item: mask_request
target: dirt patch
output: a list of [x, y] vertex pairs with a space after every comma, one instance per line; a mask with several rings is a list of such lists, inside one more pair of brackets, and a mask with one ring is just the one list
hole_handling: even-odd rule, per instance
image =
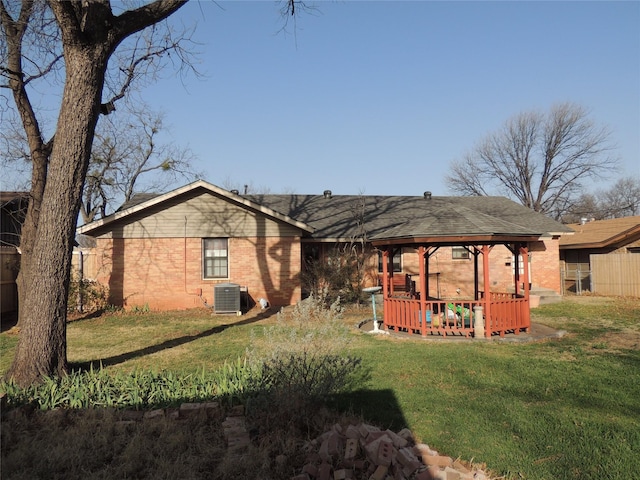
[[602, 345], [602, 348], [609, 350], [640, 350], [640, 333], [632, 331], [623, 331], [619, 332], [612, 332], [602, 335], [594, 345]]

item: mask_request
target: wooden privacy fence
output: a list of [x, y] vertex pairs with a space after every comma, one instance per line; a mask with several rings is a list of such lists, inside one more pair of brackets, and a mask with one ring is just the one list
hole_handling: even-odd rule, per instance
[[0, 313], [4, 313], [17, 311], [18, 304], [16, 280], [19, 269], [20, 259], [20, 255], [15, 248], [2, 247], [0, 250]]
[[84, 280], [95, 280], [97, 275], [97, 267], [96, 254], [94, 249], [85, 249], [79, 250], [77, 249], [73, 251], [72, 264], [72, 279], [79, 279], [80, 269], [82, 267], [82, 276]]
[[640, 297], [640, 254], [626, 253], [621, 254], [594, 254], [590, 255], [591, 272], [591, 284], [592, 292], [601, 295], [629, 296]]

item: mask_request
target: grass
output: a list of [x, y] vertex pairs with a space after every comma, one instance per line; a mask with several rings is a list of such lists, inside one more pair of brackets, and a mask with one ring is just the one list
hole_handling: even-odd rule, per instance
[[[574, 296], [558, 304], [545, 305], [532, 312], [533, 320], [569, 332], [561, 339], [528, 344], [496, 342], [452, 342], [365, 335], [352, 328], [349, 334], [348, 353], [361, 357], [372, 373], [368, 388], [338, 397], [331, 405], [393, 430], [408, 426], [420, 440], [447, 455], [485, 463], [494, 474], [511, 479], [612, 479], [636, 477], [640, 463], [640, 300]], [[277, 324], [275, 316], [258, 314], [240, 317], [214, 316], [204, 309], [185, 312], [107, 315], [71, 322], [68, 326], [69, 361], [76, 367], [103, 364], [107, 370], [126, 372], [143, 369], [168, 370], [184, 374], [219, 368], [243, 355]], [[197, 423], [190, 426], [181, 425], [172, 440], [160, 425], [150, 434], [140, 426], [120, 437], [112, 426], [101, 434], [117, 436], [88, 441], [91, 460], [115, 468], [116, 459], [124, 470], [112, 471], [101, 478], [171, 478], [155, 474], [161, 467], [150, 459], [163, 458], [163, 463], [184, 464], [192, 478], [234, 478], [224, 457], [217, 423], [210, 432]], [[37, 427], [25, 421], [11, 429], [3, 425], [3, 464], [7, 466], [6, 441], [23, 442], [23, 448], [13, 446], [12, 455], [20, 453], [34, 463], [45, 449], [27, 440], [52, 441], [46, 434], [59, 435], [61, 424]], [[5, 372], [10, 363], [17, 336], [5, 332], [0, 335], [0, 374]], [[160, 448], [152, 439], [161, 438], [167, 444], [184, 442], [183, 426], [194, 435], [189, 447]], [[344, 323], [351, 328], [360, 319], [371, 316], [366, 307], [346, 313]], [[79, 445], [62, 457], [67, 465], [81, 464], [76, 471], [91, 469], [76, 458], [83, 447]], [[64, 414], [65, 435], [87, 428], [82, 421], [77, 426]], [[128, 458], [129, 441], [143, 449], [139, 462]], [[107, 452], [99, 453], [99, 441], [103, 441]], [[32, 478], [40, 476], [33, 469]]]

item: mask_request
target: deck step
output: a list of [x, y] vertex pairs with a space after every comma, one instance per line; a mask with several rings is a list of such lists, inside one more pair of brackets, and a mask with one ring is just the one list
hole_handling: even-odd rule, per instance
[[537, 295], [541, 298], [539, 304], [541, 305], [555, 303], [562, 301], [563, 297], [555, 291], [551, 289], [540, 287], [534, 287], [530, 291], [530, 295]]

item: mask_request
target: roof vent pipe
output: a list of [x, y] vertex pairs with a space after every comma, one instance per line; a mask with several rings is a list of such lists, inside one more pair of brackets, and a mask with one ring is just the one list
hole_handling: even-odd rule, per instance
[[332, 197], [332, 191], [330, 190], [326, 190], [323, 192], [324, 198], [329, 199]]
[[425, 191], [424, 194], [423, 193], [425, 199], [430, 200], [432, 197], [432, 193], [429, 191]]
[[232, 193], [236, 195], [240, 194], [239, 193], [239, 190], [237, 189], [232, 189], [231, 192]]

